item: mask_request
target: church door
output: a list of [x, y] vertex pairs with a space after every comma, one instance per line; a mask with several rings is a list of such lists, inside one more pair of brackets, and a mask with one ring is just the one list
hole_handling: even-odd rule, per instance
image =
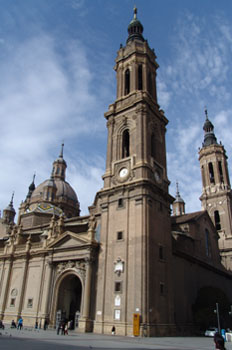
[[75, 317], [76, 313], [81, 311], [81, 307], [82, 287], [81, 282], [79, 278], [75, 275], [74, 274], [70, 274], [64, 278], [60, 284], [58, 294], [57, 312], [61, 313], [62, 317], [66, 322], [70, 322], [71, 326], [71, 328], [74, 328], [75, 322]]

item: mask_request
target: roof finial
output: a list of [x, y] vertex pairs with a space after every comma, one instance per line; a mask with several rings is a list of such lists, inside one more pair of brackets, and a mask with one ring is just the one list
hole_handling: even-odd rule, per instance
[[180, 196], [179, 191], [179, 185], [177, 180], [176, 183], [176, 196], [179, 197]]
[[64, 142], [62, 142], [61, 149], [59, 157], [63, 158], [63, 154]]
[[13, 191], [10, 203], [11, 206], [13, 206], [13, 201], [14, 195], [14, 191]]
[[134, 7], [134, 19], [137, 19], [137, 8], [135, 4]]
[[208, 120], [208, 114], [207, 107], [205, 105], [205, 110], [206, 120]]

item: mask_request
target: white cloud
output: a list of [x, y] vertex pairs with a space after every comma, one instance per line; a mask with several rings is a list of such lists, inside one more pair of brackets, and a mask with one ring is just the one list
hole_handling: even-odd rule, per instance
[[[13, 190], [15, 190], [15, 209], [25, 197], [34, 172], [37, 172], [36, 181], [37, 185], [50, 176], [51, 169], [53, 160], [58, 156], [61, 141], [65, 140], [65, 145], [82, 145], [83, 149], [78, 150], [84, 155], [88, 153], [88, 143], [91, 144], [90, 135], [94, 133], [100, 138], [104, 138], [105, 129], [104, 112], [102, 100], [110, 96], [110, 89], [91, 89], [94, 82], [94, 75], [90, 68], [85, 47], [78, 41], [68, 42], [65, 47], [66, 55], [61, 57], [56, 50], [56, 43], [53, 38], [43, 34], [18, 44], [14, 43], [13, 47], [6, 52], [6, 59], [0, 63], [0, 72], [2, 84], [0, 86], [0, 111], [1, 133], [0, 143], [1, 155], [1, 164], [0, 181], [4, 186], [1, 191], [0, 208], [5, 208], [9, 202]], [[101, 181], [101, 175], [96, 182], [96, 174], [102, 174], [102, 164], [88, 165], [86, 160], [82, 160], [82, 167], [86, 168], [91, 176], [85, 176], [78, 171], [78, 165], [74, 164], [77, 175], [70, 171], [68, 182], [74, 181], [74, 187], [77, 191], [83, 212], [87, 212], [87, 206], [90, 205]], [[78, 152], [73, 151], [77, 158], [71, 159], [78, 164]], [[102, 153], [95, 147], [95, 154]], [[91, 197], [91, 201], [87, 203], [86, 199]], [[87, 161], [91, 162], [91, 154]], [[102, 75], [102, 82], [106, 78]]]
[[229, 156], [229, 163], [231, 163], [232, 156], [230, 149], [232, 123], [231, 118], [231, 82], [232, 77], [230, 73], [232, 48], [232, 27], [224, 18], [219, 16], [210, 18], [198, 17], [185, 13], [180, 16], [172, 38], [172, 52], [164, 63], [159, 62], [161, 86], [165, 83], [165, 92], [171, 97], [166, 108], [166, 115], [170, 122], [167, 135], [168, 147], [168, 155], [167, 159], [168, 167], [168, 176], [171, 181], [170, 194], [175, 195], [175, 181], [179, 181], [181, 194], [186, 203], [187, 211], [200, 210], [201, 206], [199, 199], [202, 189], [200, 169], [198, 158], [198, 148], [202, 143], [204, 136], [202, 128], [204, 123], [204, 106], [207, 105], [209, 113], [209, 119], [214, 123], [216, 138], [224, 144]]

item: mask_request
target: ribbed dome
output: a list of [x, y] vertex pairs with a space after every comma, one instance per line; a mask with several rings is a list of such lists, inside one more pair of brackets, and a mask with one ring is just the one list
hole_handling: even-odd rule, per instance
[[50, 187], [55, 185], [56, 189], [57, 189], [56, 194], [56, 199], [58, 200], [67, 198], [68, 199], [72, 200], [77, 203], [78, 201], [77, 196], [75, 192], [69, 183], [65, 181], [63, 181], [59, 179], [54, 179], [52, 184], [50, 178], [39, 185], [37, 187], [33, 192], [31, 198], [32, 201], [35, 197], [42, 196], [43, 193], [45, 188], [49, 186]]
[[79, 203], [77, 196], [75, 192], [68, 182], [65, 181], [65, 173], [67, 166], [66, 162], [63, 158], [63, 148], [64, 144], [62, 144], [61, 151], [59, 156], [53, 163], [53, 168], [50, 179], [46, 180], [36, 187], [31, 194], [29, 200], [29, 204], [31, 208], [35, 208], [37, 204], [43, 203], [47, 205], [48, 204], [55, 206], [61, 209], [67, 217], [78, 216], [80, 212]]

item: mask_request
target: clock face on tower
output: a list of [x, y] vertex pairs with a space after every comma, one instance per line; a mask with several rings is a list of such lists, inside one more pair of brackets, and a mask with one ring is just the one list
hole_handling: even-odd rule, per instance
[[128, 173], [128, 169], [124, 167], [120, 170], [119, 174], [120, 178], [122, 178], [126, 177]]

